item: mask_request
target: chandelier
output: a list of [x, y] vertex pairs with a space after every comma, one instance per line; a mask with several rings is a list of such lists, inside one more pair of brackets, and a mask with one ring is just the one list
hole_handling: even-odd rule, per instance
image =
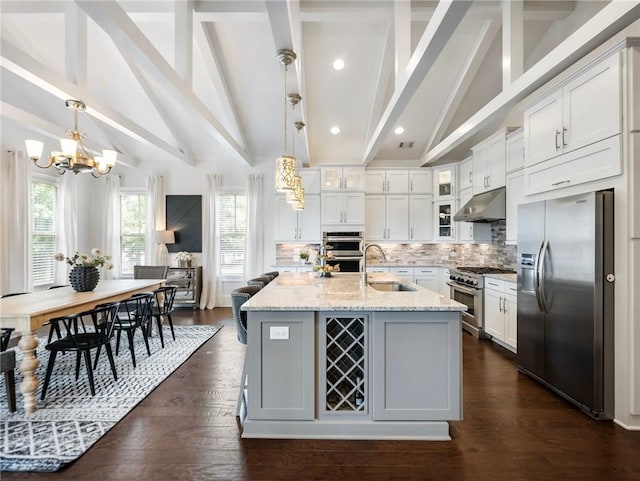
[[[283, 155], [275, 159], [275, 190], [282, 193], [294, 190], [294, 178], [296, 175], [296, 161], [295, 157], [286, 155], [287, 145], [287, 107], [285, 101], [284, 118], [284, 148]], [[284, 92], [286, 97], [287, 68], [296, 58], [296, 53], [289, 49], [280, 49], [277, 54], [278, 60], [285, 66], [284, 77]]]
[[65, 102], [66, 106], [74, 111], [74, 129], [65, 131], [69, 138], [60, 138], [61, 151], [52, 151], [45, 166], [38, 163], [42, 155], [44, 146], [43, 142], [35, 140], [25, 140], [28, 157], [32, 159], [37, 167], [46, 168], [54, 166], [60, 176], [67, 171], [75, 173], [90, 173], [96, 178], [111, 171], [117, 160], [117, 152], [113, 150], [102, 150], [102, 156], [93, 156], [82, 143], [85, 133], [78, 130], [77, 111], [86, 111], [86, 106], [82, 101], [70, 99]]

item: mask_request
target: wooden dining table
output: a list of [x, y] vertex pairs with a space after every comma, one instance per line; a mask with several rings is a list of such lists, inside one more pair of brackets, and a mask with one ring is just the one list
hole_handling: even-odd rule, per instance
[[23, 359], [18, 368], [24, 377], [19, 389], [23, 396], [25, 413], [33, 413], [36, 409], [36, 392], [40, 384], [35, 372], [39, 365], [39, 360], [34, 354], [39, 343], [36, 333], [47, 322], [53, 318], [81, 312], [92, 309], [99, 304], [127, 299], [133, 294], [151, 291], [164, 285], [166, 279], [119, 279], [117, 280], [101, 280], [93, 291], [85, 292], [76, 292], [69, 286], [48, 290], [39, 291], [0, 299], [0, 328], [13, 328], [22, 333], [18, 346], [23, 354]]

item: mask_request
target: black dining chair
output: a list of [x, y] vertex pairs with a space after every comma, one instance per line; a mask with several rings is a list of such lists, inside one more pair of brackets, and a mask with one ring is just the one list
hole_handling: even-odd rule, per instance
[[137, 366], [136, 362], [134, 340], [136, 330], [140, 329], [142, 333], [146, 349], [149, 356], [151, 355], [149, 343], [149, 325], [151, 321], [151, 304], [154, 297], [153, 293], [140, 293], [132, 296], [128, 299], [121, 301], [115, 323], [116, 343], [116, 356], [119, 352], [120, 341], [122, 332], [126, 332], [131, 357], [134, 368]]
[[158, 332], [160, 337], [162, 349], [164, 346], [164, 342], [162, 326], [162, 318], [165, 317], [170, 327], [173, 340], [175, 341], [175, 334], [174, 327], [171, 315], [173, 311], [173, 306], [177, 290], [177, 286], [164, 286], [153, 291], [154, 299], [151, 306], [151, 314], [154, 319], [155, 317]]
[[158, 266], [138, 265], [134, 265], [134, 279], [166, 279], [168, 275], [169, 266]]
[[[0, 331], [0, 351], [4, 351], [7, 349], [10, 338], [12, 334], [15, 329], [13, 328], [2, 328]], [[8, 293], [0, 295], [0, 299], [23, 295], [23, 294], [27, 294], [30, 292], [16, 292], [12, 293]]]
[[241, 306], [255, 294], [260, 291], [261, 287], [255, 285], [253, 286], [246, 286], [235, 289], [231, 292], [232, 310], [236, 325], [238, 341], [243, 344], [247, 344], [247, 313], [241, 310]]
[[10, 412], [16, 411], [15, 375], [14, 372], [16, 365], [15, 354], [15, 350], [4, 350], [0, 352], [0, 370], [4, 375], [7, 394], [8, 408]]
[[79, 376], [81, 357], [84, 357], [91, 394], [95, 396], [95, 389], [90, 351], [105, 347], [114, 379], [117, 380], [117, 374], [110, 342], [113, 336], [114, 328], [120, 303], [115, 302], [98, 306], [91, 310], [76, 314], [51, 319], [51, 323], [59, 324], [64, 337], [48, 343], [45, 347], [50, 353], [47, 369], [41, 395], [41, 399], [45, 398], [49, 385], [55, 362], [56, 356], [59, 352], [76, 352], [75, 378], [76, 382]]

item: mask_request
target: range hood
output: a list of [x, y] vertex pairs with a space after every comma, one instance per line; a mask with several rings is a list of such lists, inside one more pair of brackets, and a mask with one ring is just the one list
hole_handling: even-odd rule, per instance
[[489, 222], [506, 219], [506, 188], [501, 188], [479, 194], [472, 197], [454, 216], [454, 221], [479, 222]]

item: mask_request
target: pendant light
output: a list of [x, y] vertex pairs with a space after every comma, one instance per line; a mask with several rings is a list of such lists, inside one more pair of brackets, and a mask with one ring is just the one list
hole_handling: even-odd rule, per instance
[[[294, 190], [287, 193], [287, 200], [292, 206], [293, 210], [304, 210], [304, 189], [302, 185], [302, 180], [300, 176], [295, 176], [294, 181]], [[297, 130], [297, 134], [299, 137], [300, 130], [305, 126], [304, 122], [298, 121], [294, 123]], [[295, 157], [295, 135], [293, 141], [293, 152]]]
[[275, 159], [275, 188], [276, 192], [285, 192], [294, 190], [294, 178], [296, 174], [296, 161], [295, 157], [286, 155], [287, 147], [287, 107], [286, 103], [287, 87], [287, 68], [296, 58], [296, 53], [289, 49], [282, 49], [278, 51], [277, 58], [284, 66], [284, 89], [285, 97], [284, 120], [284, 146], [283, 155]]

